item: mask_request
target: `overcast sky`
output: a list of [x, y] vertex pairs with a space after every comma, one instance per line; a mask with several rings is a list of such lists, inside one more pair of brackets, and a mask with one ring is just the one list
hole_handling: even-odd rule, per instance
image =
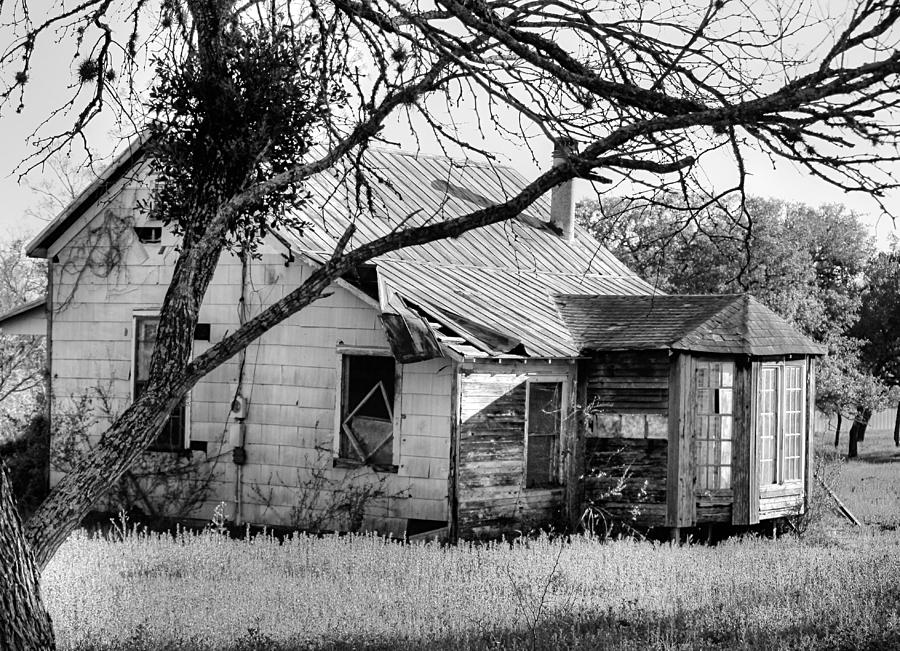
[[[39, 184], [42, 171], [34, 170], [23, 182], [19, 181], [14, 170], [33, 149], [25, 141], [38, 124], [71, 93], [71, 50], [60, 48], [39, 48], [29, 84], [25, 110], [19, 115], [8, 109], [0, 116], [0, 230], [4, 235], [36, 233], [43, 226], [41, 221], [24, 213], [37, 202], [37, 195], [28, 189], [28, 184]], [[875, 201], [862, 194], [849, 195], [830, 185], [814, 178], [784, 161], [776, 167], [764, 156], [752, 155], [746, 161], [749, 174], [747, 188], [749, 193], [808, 203], [839, 202], [867, 215], [866, 220], [883, 247], [894, 230], [891, 220], [882, 216]], [[549, 166], [552, 146], [541, 137], [532, 139], [535, 161], [530, 152], [489, 134], [483, 146], [498, 153], [502, 162], [512, 165], [529, 178]], [[95, 124], [90, 133], [91, 146], [99, 153], [109, 155], [122, 142], [111, 134], [117, 128], [111, 121]], [[714, 186], [726, 183], [725, 172], [733, 170], [726, 160], [710, 159], [702, 171]], [[389, 139], [400, 143], [404, 148], [415, 150], [418, 144], [407, 126], [395, 125], [386, 130]], [[900, 193], [895, 193], [886, 200], [889, 211], [900, 217]], [[462, 130], [471, 129], [473, 140], [482, 141], [473, 124], [461, 123]], [[431, 142], [422, 141], [425, 153], [441, 153]], [[584, 196], [591, 192], [584, 181], [578, 192]], [[74, 116], [62, 116], [70, 122]], [[453, 118], [466, 117], [457, 113]]]

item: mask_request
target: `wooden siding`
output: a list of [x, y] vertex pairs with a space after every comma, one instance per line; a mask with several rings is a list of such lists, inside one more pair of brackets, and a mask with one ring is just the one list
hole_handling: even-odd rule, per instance
[[[590, 413], [586, 420], [584, 450], [584, 504], [591, 504], [601, 509], [607, 516], [643, 526], [660, 526], [665, 524], [667, 475], [670, 363], [667, 351], [598, 352], [580, 363], [580, 376], [586, 379], [584, 401]], [[615, 490], [621, 480], [623, 489], [619, 495]]]
[[759, 490], [753, 487], [757, 483], [756, 450], [756, 437], [753, 414], [755, 402], [754, 395], [752, 366], [747, 360], [737, 360], [735, 364], [734, 391], [734, 417], [732, 449], [732, 484], [733, 498], [732, 523], [736, 525], [755, 524], [758, 520], [758, 497], [754, 497]]
[[651, 439], [624, 439], [602, 438], [588, 436], [585, 441], [586, 459], [586, 469], [584, 487], [586, 503], [596, 506], [602, 514], [639, 526], [662, 526], [665, 522], [668, 441]]
[[[331, 492], [351, 485], [374, 486], [383, 496], [372, 501], [363, 525], [383, 531], [403, 532], [408, 518], [447, 522], [452, 362], [443, 358], [401, 366], [402, 377], [396, 473], [374, 473], [367, 469], [332, 468], [337, 350], [341, 347], [389, 348], [376, 309], [356, 293], [335, 285], [329, 295], [268, 332], [247, 348], [242, 392], [250, 402], [245, 426], [247, 462], [242, 471], [243, 520], [251, 522], [292, 525], [298, 504], [309, 497], [314, 475], [326, 478], [315, 499], [320, 508], [339, 498]], [[53, 409], [56, 414], [71, 410], [77, 399], [98, 387], [108, 396], [113, 412], [121, 411], [130, 402], [133, 313], [159, 310], [175, 260], [174, 241], [167, 233], [157, 245], [138, 242], [130, 225], [133, 203], [144, 191], [135, 189], [122, 193], [106, 207], [94, 207], [87, 226], [72, 234], [69, 244], [50, 252], [60, 259], [51, 267], [54, 311], [51, 345], [53, 352]], [[193, 389], [189, 398], [190, 440], [206, 444], [207, 450], [188, 452], [203, 473], [211, 473], [209, 498], [194, 515], [205, 520], [220, 501], [228, 503], [227, 514], [233, 514], [235, 469], [230, 453], [230, 405], [238, 386], [239, 365], [234, 359], [212, 372]], [[201, 309], [199, 322], [210, 324], [210, 341], [194, 341], [198, 353], [237, 328], [242, 271], [238, 259], [224, 253]], [[277, 243], [263, 246], [261, 258], [250, 263], [246, 300], [252, 315], [300, 284], [310, 269], [296, 262], [286, 267], [282, 248]], [[91, 434], [98, 436], [109, 419], [100, 417]]]
[[629, 351], [625, 352], [595, 353], [586, 368], [586, 375], [589, 409], [618, 413], [667, 415], [669, 407], [668, 401], [669, 379], [669, 359], [667, 351]]
[[575, 368], [569, 363], [549, 363], [545, 361], [526, 364], [503, 364], [488, 362], [464, 365], [459, 381], [460, 412], [457, 497], [458, 501], [458, 529], [460, 537], [490, 537], [563, 523], [566, 508], [564, 487], [525, 489], [525, 432], [527, 383], [529, 379], [565, 378], [568, 386], [564, 391], [562, 445], [564, 458], [572, 428], [571, 400]]
[[666, 522], [667, 526], [676, 528], [690, 526], [695, 522], [694, 474], [693, 451], [691, 429], [691, 411], [690, 390], [693, 374], [690, 354], [677, 353], [670, 367], [669, 394], [669, 427], [667, 477], [668, 496]]

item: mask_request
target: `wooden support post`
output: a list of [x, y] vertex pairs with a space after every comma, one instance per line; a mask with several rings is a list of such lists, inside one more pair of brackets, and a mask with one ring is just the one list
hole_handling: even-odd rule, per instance
[[448, 485], [448, 541], [454, 544], [458, 541], [458, 473], [459, 451], [460, 403], [459, 394], [461, 385], [460, 380], [460, 366], [456, 361], [452, 362], [450, 396], [451, 417], [450, 424], [450, 439]]
[[694, 470], [691, 424], [691, 406], [692, 366], [690, 354], [685, 353], [675, 353], [671, 359], [669, 386], [669, 415], [667, 478], [667, 525], [671, 527], [693, 526], [695, 519]]

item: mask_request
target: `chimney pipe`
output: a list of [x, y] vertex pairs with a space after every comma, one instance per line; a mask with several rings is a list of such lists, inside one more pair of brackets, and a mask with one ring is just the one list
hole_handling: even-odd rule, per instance
[[[575, 235], [575, 205], [573, 193], [575, 180], [571, 179], [551, 189], [551, 208], [550, 223], [559, 231], [562, 238], [567, 241], [574, 241]], [[570, 156], [577, 153], [577, 145], [573, 139], [566, 137], [562, 137], [554, 140], [553, 161], [554, 167], [567, 163]]]

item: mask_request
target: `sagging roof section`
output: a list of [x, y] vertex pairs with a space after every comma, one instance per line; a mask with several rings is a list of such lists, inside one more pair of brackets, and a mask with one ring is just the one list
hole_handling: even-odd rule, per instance
[[590, 350], [603, 351], [651, 349], [665, 349], [727, 354], [744, 354], [754, 356], [798, 354], [822, 355], [826, 349], [801, 334], [789, 323], [748, 294], [733, 295], [672, 296], [560, 295], [555, 300], [564, 321], [582, 351]]

